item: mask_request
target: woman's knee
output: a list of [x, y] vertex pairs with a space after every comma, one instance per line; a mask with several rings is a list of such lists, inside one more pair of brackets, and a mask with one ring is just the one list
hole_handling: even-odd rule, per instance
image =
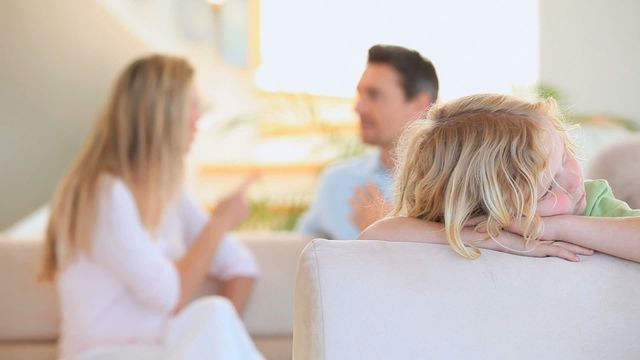
[[224, 313], [228, 313], [230, 312], [235, 313], [235, 309], [232, 303], [226, 297], [214, 295], [215, 296], [208, 296], [200, 298], [196, 300], [191, 304], [188, 307], [199, 313], [213, 314]]

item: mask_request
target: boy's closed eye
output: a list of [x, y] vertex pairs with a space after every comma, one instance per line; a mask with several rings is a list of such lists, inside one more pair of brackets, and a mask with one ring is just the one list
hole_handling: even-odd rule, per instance
[[541, 202], [541, 200], [545, 200], [551, 193], [553, 189], [554, 184], [552, 183], [546, 191], [539, 199]]

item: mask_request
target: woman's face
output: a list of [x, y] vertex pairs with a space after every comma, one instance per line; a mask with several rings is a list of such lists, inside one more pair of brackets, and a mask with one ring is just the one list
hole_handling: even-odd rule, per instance
[[552, 134], [548, 137], [550, 149], [549, 158], [549, 164], [543, 176], [542, 183], [539, 193], [542, 194], [537, 203], [537, 212], [541, 217], [567, 214], [580, 215], [584, 213], [586, 205], [585, 190], [580, 166], [574, 155], [566, 147], [563, 139], [560, 135], [557, 130], [553, 129]]

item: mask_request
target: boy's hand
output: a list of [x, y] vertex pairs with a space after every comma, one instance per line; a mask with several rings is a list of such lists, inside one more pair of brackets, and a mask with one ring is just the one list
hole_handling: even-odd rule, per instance
[[[541, 217], [543, 223], [539, 240], [544, 241], [554, 241], [559, 244], [572, 244], [561, 241], [562, 240], [558, 234], [560, 233], [559, 228], [563, 226], [567, 226], [564, 220], [567, 219], [567, 215], [556, 215], [558, 216]], [[464, 226], [473, 226], [477, 232], [486, 233], [486, 227], [484, 223], [487, 217], [483, 215], [470, 219]], [[519, 235], [523, 235], [524, 231], [524, 227], [521, 221], [514, 221], [502, 230]], [[592, 255], [594, 251], [583, 247], [580, 247], [581, 254], [586, 255]], [[573, 249], [573, 247], [569, 245], [568, 249]]]
[[503, 230], [495, 240], [490, 238], [486, 232], [479, 232], [468, 229], [463, 231], [468, 239], [473, 236], [468, 231], [475, 231], [475, 239], [467, 242], [478, 247], [522, 256], [541, 257], [548, 257], [550, 256], [562, 258], [571, 261], [580, 261], [579, 255], [584, 255], [588, 256], [594, 254], [593, 250], [589, 249], [573, 244], [561, 241], [537, 240], [526, 242], [524, 238], [519, 234]]

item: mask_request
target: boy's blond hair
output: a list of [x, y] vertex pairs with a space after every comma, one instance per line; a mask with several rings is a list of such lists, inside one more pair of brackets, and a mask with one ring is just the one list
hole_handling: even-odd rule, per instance
[[550, 130], [555, 129], [560, 133], [569, 150], [573, 151], [556, 102], [552, 99], [536, 102], [527, 102], [511, 96], [491, 94], [478, 94], [434, 105], [428, 113], [426, 121], [416, 121], [405, 133], [399, 144], [394, 207], [391, 215], [411, 217], [424, 220], [444, 223], [446, 236], [453, 249], [464, 257], [477, 258], [480, 251], [472, 244], [464, 244], [461, 239], [461, 231], [468, 221], [476, 216], [487, 215], [486, 226], [488, 236], [495, 238], [502, 228], [521, 218], [526, 241], [538, 238], [541, 231], [542, 221], [535, 211], [540, 194], [540, 186], [543, 174], [548, 165]]
[[53, 201], [46, 235], [45, 250], [39, 277], [43, 280], [52, 280], [62, 264], [55, 251], [62, 244], [71, 257], [82, 251], [88, 252], [97, 210], [97, 190], [102, 174], [108, 174], [120, 177], [132, 192], [143, 224], [149, 231], [153, 231], [160, 221], [165, 207], [174, 197], [181, 184], [183, 168], [183, 157], [188, 145], [188, 108], [194, 70], [183, 58], [160, 55], [152, 55], [137, 60], [130, 64], [116, 81], [109, 100], [75, 161], [59, 186]]

